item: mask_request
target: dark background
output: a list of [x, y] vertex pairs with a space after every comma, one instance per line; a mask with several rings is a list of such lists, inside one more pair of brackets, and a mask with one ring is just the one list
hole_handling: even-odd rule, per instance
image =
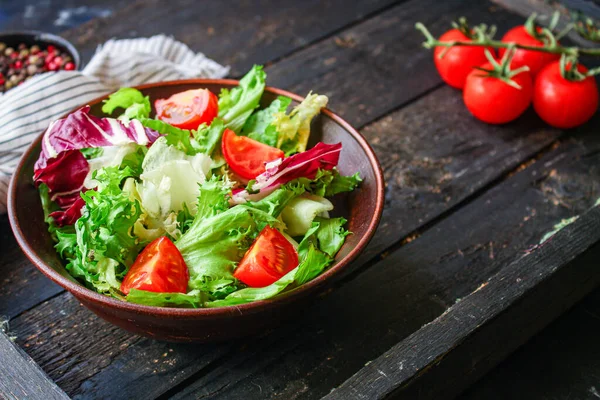
[[[597, 290], [582, 301], [519, 349], [461, 396], [460, 400], [485, 399], [559, 399], [563, 400], [590, 399], [600, 399], [600, 290]], [[105, 3], [101, 0], [90, 0], [84, 2], [68, 0], [29, 0], [25, 1], [0, 1], [0, 31], [32, 29], [55, 33], [74, 27], [91, 19], [110, 15], [117, 8], [129, 2], [125, 1]]]

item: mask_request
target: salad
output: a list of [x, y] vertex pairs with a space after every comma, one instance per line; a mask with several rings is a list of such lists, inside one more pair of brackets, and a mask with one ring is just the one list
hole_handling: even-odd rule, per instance
[[234, 305], [271, 298], [284, 291], [291, 291], [321, 274], [332, 262], [348, 234], [343, 217], [329, 218], [334, 206], [329, 198], [339, 193], [353, 191], [361, 181], [359, 175], [343, 176], [336, 169], [342, 145], [320, 143], [307, 150], [311, 121], [327, 103], [327, 96], [310, 93], [299, 105], [292, 108], [290, 98], [280, 96], [263, 109], [258, 108], [265, 86], [266, 75], [261, 66], [254, 66], [232, 90], [223, 89], [218, 97], [206, 89], [189, 90], [154, 102], [156, 118], [151, 118], [152, 106], [149, 98], [134, 88], [122, 88], [103, 101], [102, 112], [115, 118], [101, 118], [90, 114], [90, 107], [86, 106], [51, 124], [43, 136], [41, 154], [34, 167], [34, 181], [38, 188], [49, 231], [70, 275], [96, 292], [138, 304], [173, 307], [212, 307]]

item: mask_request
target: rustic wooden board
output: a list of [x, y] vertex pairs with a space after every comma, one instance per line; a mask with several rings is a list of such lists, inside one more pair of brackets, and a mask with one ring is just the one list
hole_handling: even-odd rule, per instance
[[436, 399], [441, 397], [453, 397], [495, 365], [530, 337], [571, 306], [600, 283], [597, 261], [600, 256], [600, 207], [594, 207], [542, 245], [505, 268], [438, 318], [395, 346], [365, 367], [325, 398], [330, 399], [363, 399], [366, 392], [372, 397], [407, 399]]
[[[595, 291], [546, 328], [466, 391], [458, 400], [499, 400], [515, 398], [536, 399], [544, 398], [561, 400], [574, 399], [591, 399], [600, 395], [600, 386], [597, 381], [600, 374], [600, 343], [597, 336], [600, 331], [600, 288]], [[511, 386], [505, 383], [511, 381]]]
[[127, 0], [86, 0], [84, 6], [81, 1], [73, 0], [54, 0], [50, 1], [2, 1], [2, 18], [0, 22], [3, 31], [24, 30], [36, 30], [46, 32], [57, 33], [81, 24], [91, 19], [108, 16], [129, 3]]
[[[423, 223], [457, 204], [467, 196], [484, 186], [549, 144], [560, 133], [546, 128], [537, 120], [523, 121], [508, 130], [494, 129], [495, 135], [486, 135], [487, 126], [473, 122], [458, 96], [453, 95], [446, 118], [437, 122], [430, 113], [435, 112], [437, 117], [444, 113], [445, 104], [425, 104], [417, 111], [414, 118], [405, 112], [401, 120], [385, 121], [372, 133], [364, 132], [380, 148], [379, 157], [388, 156], [387, 165], [393, 164], [401, 157], [410, 157], [421, 146], [425, 146], [424, 157], [440, 157], [445, 150], [439, 146], [454, 145], [452, 152], [459, 153], [459, 162], [446, 166], [452, 159], [452, 153], [434, 162], [417, 158], [403, 165], [404, 171], [395, 167], [392, 175], [388, 174], [387, 179], [410, 179], [419, 181], [407, 184], [412, 188], [414, 199], [394, 200], [395, 191], [388, 191], [389, 204], [403, 205], [406, 200], [416, 207], [418, 202], [431, 213], [409, 225], [395, 225], [374, 241], [375, 245], [356, 265], [361, 265], [369, 258], [398, 241], [405, 235]], [[419, 62], [401, 63], [402, 74], [394, 73], [386, 78], [387, 92], [401, 94], [397, 96], [380, 96], [380, 90], [369, 82], [371, 70], [360, 73], [362, 95], [378, 104], [367, 116], [355, 117], [361, 115], [347, 105], [352, 98], [334, 92], [331, 102], [333, 108], [345, 110], [343, 114], [358, 123], [380, 118], [389, 110], [414, 99], [439, 85], [440, 81], [431, 61], [431, 54], [420, 47], [421, 39], [413, 27], [414, 21], [420, 19], [430, 22], [438, 33], [446, 29], [452, 19], [464, 14], [479, 20], [488, 18], [489, 4], [471, 0], [467, 2], [449, 2], [446, 8], [440, 8], [434, 0], [429, 0], [429, 5], [414, 0], [389, 10], [344, 32], [344, 38], [355, 37], [361, 39], [351, 47], [340, 46], [335, 38], [322, 42], [268, 68], [269, 82], [275, 81], [276, 85], [287, 88], [295, 84], [294, 77], [277, 71], [294, 71], [303, 69], [303, 57], [314, 58], [322, 49], [329, 55], [350, 59], [360, 64], [391, 62], [387, 51], [374, 54], [367, 50], [370, 42], [366, 37], [374, 37], [381, 42], [377, 44]], [[320, 61], [313, 66], [316, 71], [321, 70], [323, 82], [318, 83], [324, 87], [334, 88], [353, 81], [353, 70], [348, 70], [340, 64], [332, 66]], [[495, 11], [494, 18], [507, 25], [520, 19], [505, 12]], [[453, 174], [466, 175], [456, 190], [447, 188], [454, 178]], [[417, 74], [423, 74], [423, 85], [406, 90]], [[44, 291], [38, 297], [34, 291], [25, 305], [46, 300]], [[473, 142], [469, 143], [459, 133], [463, 131], [474, 131]], [[444, 175], [427, 176], [419, 171], [435, 171], [445, 167]], [[480, 156], [482, 164], [465, 169], [472, 159]], [[402, 132], [404, 150], [395, 144], [398, 132]], [[457, 127], [448, 140], [445, 123]], [[15, 303], [8, 314], [15, 315], [24, 309]], [[48, 281], [36, 272], [26, 271], [34, 279]], [[92, 24], [108, 24], [105, 29], [115, 26], [103, 20]], [[425, 204], [442, 201], [430, 209]], [[384, 72], [374, 70], [378, 77], [384, 78]], [[310, 85], [304, 88], [296, 87], [301, 92], [309, 91]], [[397, 47], [397, 43], [408, 43], [407, 48]], [[411, 135], [418, 135], [419, 139], [411, 143]], [[431, 132], [426, 131], [427, 123], [431, 124]], [[532, 132], [523, 138], [523, 131]], [[425, 13], [429, 8], [437, 11]], [[397, 181], [395, 187], [404, 183]], [[402, 42], [397, 37], [406, 37]], [[453, 90], [445, 89], [449, 95]], [[498, 145], [504, 146], [500, 152]], [[433, 134], [435, 142], [430, 141]]]
[[0, 367], [0, 398], [8, 400], [19, 400], [23, 399], [38, 400], [65, 400], [70, 398], [55, 384], [51, 381], [37, 364], [24, 352], [14, 344], [4, 332], [0, 330], [0, 360], [2, 360]]
[[[341, 285], [339, 289], [317, 303], [294, 323], [272, 333], [268, 336], [233, 352], [231, 357], [220, 363], [207, 374], [202, 374], [180, 394], [182, 398], [204, 395], [215, 398], [268, 397], [300, 390], [299, 398], [314, 398], [324, 395], [342, 382], [344, 376], [356, 371], [398, 342], [441, 314], [457, 300], [466, 296], [509, 263], [516, 255], [521, 254], [539, 241], [544, 232], [549, 231], [557, 221], [587, 210], [600, 195], [598, 184], [600, 180], [600, 141], [592, 130], [585, 141], [569, 141], [543, 157], [529, 168], [512, 176], [371, 268]], [[455, 369], [457, 374], [465, 373], [467, 368]], [[438, 376], [439, 385], [449, 380]], [[580, 292], [574, 291], [574, 295], [586, 293], [583, 286]], [[361, 393], [368, 397], [369, 390], [365, 389]], [[501, 352], [501, 342], [494, 342]], [[572, 303], [577, 299], [564, 297]], [[558, 312], [559, 306], [551, 311]]]
[[[469, 206], [470, 212], [459, 213], [435, 226], [423, 236], [347, 283], [317, 305], [305, 316], [298, 316], [298, 322], [256, 340], [228, 344], [226, 351], [218, 346], [170, 346], [129, 335], [95, 318], [68, 295], [62, 295], [14, 320], [13, 327], [20, 337], [19, 342], [69, 394], [107, 396], [112, 383], [120, 387], [122, 395], [161, 393], [177, 382], [204, 377], [194, 388], [201, 387], [208, 393], [224, 385], [223, 380], [243, 382], [236, 389], [242, 392], [253, 388], [246, 377], [260, 372], [264, 377], [257, 382], [267, 392], [266, 381], [285, 386], [282, 381], [301, 382], [323, 394], [391, 346], [440, 314], [458, 298], [466, 295], [529, 244], [533, 243], [555, 222], [589, 206], [591, 195], [599, 195], [586, 173], [598, 160], [597, 156], [582, 157], [585, 147], [569, 142], [551, 155], [532, 166], [536, 169], [522, 171], [516, 187], [513, 178]], [[89, 350], [89, 331], [102, 336], [102, 343]], [[79, 360], [91, 360], [69, 370], [69, 364]], [[380, 297], [364, 297], [375, 286]], [[574, 182], [566, 194], [560, 189], [565, 182]], [[355, 327], [357, 319], [368, 321], [364, 326]], [[231, 350], [230, 356], [221, 359], [222, 352]], [[493, 231], [499, 233], [494, 237], [484, 237]], [[208, 367], [206, 359], [217, 360]], [[586, 162], [573, 161], [579, 156]], [[382, 309], [381, 304], [394, 305]], [[561, 200], [556, 205], [550, 200]]]
[[13, 318], [21, 312], [39, 304], [40, 300], [49, 298], [63, 291], [60, 287], [46, 278], [26, 259], [16, 241], [9, 224], [7, 215], [0, 215], [0, 317]]
[[333, 34], [347, 26], [369, 17], [399, 1], [395, 0], [372, 0], [349, 3], [342, 0], [321, 1], [313, 0], [298, 2], [289, 0], [237, 1], [228, 1], [226, 6], [220, 1], [171, 0], [167, 2], [159, 0], [135, 1], [106, 18], [95, 19], [63, 34], [80, 49], [84, 60], [89, 60], [97, 45], [113, 38], [125, 38], [156, 35], [159, 31], [171, 35], [187, 44], [195, 51], [200, 51], [219, 62], [232, 65], [231, 76], [240, 76], [254, 64], [268, 63], [281, 58], [322, 38]]
[[[511, 244], [492, 251], [494, 261], [475, 273], [462, 265], [449, 243], [441, 249], [448, 252], [438, 256], [445, 264], [440, 265], [435, 255], [428, 259], [416, 258], [416, 262], [436, 265], [426, 271], [436, 279], [432, 288], [419, 295], [430, 276], [421, 276], [413, 271], [418, 264], [407, 265], [394, 272], [396, 279], [386, 285], [382, 295], [389, 300], [398, 300], [398, 290], [408, 286], [397, 282], [408, 275], [417, 295], [406, 300], [408, 305], [375, 315], [372, 334], [362, 327], [348, 339], [339, 339], [353, 317], [342, 303], [357, 298], [363, 302], [359, 289], [369, 287], [357, 284], [361, 274], [347, 278], [353, 289], [344, 290], [341, 304], [337, 294], [321, 300], [327, 306], [316, 315], [298, 316], [296, 323], [245, 344], [239, 342], [218, 346], [171, 346], [137, 338], [100, 321], [84, 310], [69, 295], [61, 295], [15, 319], [20, 341], [71, 394], [94, 396], [118, 395], [124, 397], [144, 395], [175, 394], [189, 385], [190, 390], [201, 385], [206, 394], [233, 396], [299, 393], [306, 397], [323, 394], [357, 370], [361, 363], [380, 354], [390, 346], [439, 314], [454, 301], [454, 293], [468, 294], [473, 287], [502, 266], [502, 256], [511, 257], [518, 243], [512, 243], [516, 221], [530, 215], [521, 213], [502, 223]], [[388, 190], [388, 206], [396, 207], [394, 212], [386, 214], [393, 226], [373, 242], [385, 249], [417, 228], [444, 216], [479, 194], [518, 164], [548, 146], [560, 133], [543, 128], [535, 119], [524, 119], [509, 127], [493, 130], [468, 118], [456, 93], [445, 87], [414, 104], [430, 112], [432, 107], [442, 113], [442, 99], [450, 99], [446, 123], [463, 124], [448, 135], [446, 125], [430, 117], [412, 117], [409, 112], [378, 121], [370, 133], [389, 169], [388, 178], [395, 179], [396, 187]], [[269, 74], [301, 91], [312, 86], [311, 80], [336, 89], [334, 100], [342, 96], [342, 113], [351, 115], [359, 125], [368, 122], [424, 94], [409, 85], [425, 69], [422, 88], [429, 90], [438, 87], [429, 54], [419, 49], [419, 42], [398, 18], [385, 20], [389, 14], [414, 18], [418, 2], [410, 2], [413, 13], [398, 14], [398, 6], [380, 15], [380, 23], [364, 22], [332, 39], [301, 51], [269, 68]], [[360, 101], [350, 95], [350, 85], [357, 72], [347, 64], [348, 60], [361, 63], [385, 78], [386, 93], [363, 71], [353, 83], [359, 85], [366, 99], [374, 99], [375, 108], [359, 115]], [[428, 55], [405, 69], [406, 75], [401, 77], [383, 67], [391, 54], [406, 54]], [[459, 249], [473, 263], [490, 254], [491, 247], [474, 242], [476, 237]], [[359, 349], [357, 360], [338, 368], [348, 350], [370, 341], [377, 343], [373, 349]], [[385, 277], [370, 272], [384, 265], [397, 269], [391, 261], [384, 260], [367, 271], [372, 289]], [[314, 75], [306, 76], [306, 84], [285, 76], [290, 70], [305, 71], [313, 68]], [[546, 224], [566, 211], [551, 204]], [[477, 7], [472, 1], [467, 12], [483, 15], [487, 13], [487, 5]], [[530, 241], [541, 233], [533, 229], [514, 237]], [[407, 132], [398, 146], [392, 136], [399, 132]], [[414, 47], [394, 47], [397, 42], [414, 42]], [[55, 315], [56, 323], [48, 326], [48, 313]], [[381, 50], [371, 47], [368, 37], [381, 39], [374, 42]], [[309, 56], [318, 61], [320, 54], [322, 62], [308, 63], [303, 58]], [[427, 136], [427, 127], [435, 127], [433, 139]], [[94, 341], [85, 341], [90, 332], [95, 332]], [[321, 323], [322, 331], [306, 325]], [[447, 234], [438, 232], [436, 240], [441, 241]], [[340, 314], [341, 327], [332, 327]], [[225, 370], [232, 383], [223, 383]], [[306, 392], [309, 384], [315, 387], [315, 393]], [[420, 250], [430, 252], [430, 241]], [[442, 278], [450, 278], [446, 284], [435, 283]], [[448, 265], [452, 272], [438, 273]], [[360, 315], [371, 317], [365, 307]], [[427, 169], [432, 175], [420, 174], [421, 169]], [[357, 340], [360, 334], [366, 334], [365, 341]], [[398, 160], [406, 160], [406, 164], [397, 167]], [[459, 274], [457, 288], [453, 273]], [[105, 391], [119, 387], [119, 393]], [[358, 42], [351, 34], [358, 31]], [[461, 14], [465, 9], [458, 7], [456, 13]], [[455, 115], [463, 111], [461, 120]], [[457, 232], [465, 231], [464, 224]], [[393, 281], [400, 289], [392, 288]], [[440, 21], [435, 27], [441, 31]], [[411, 142], [411, 135], [419, 137]]]

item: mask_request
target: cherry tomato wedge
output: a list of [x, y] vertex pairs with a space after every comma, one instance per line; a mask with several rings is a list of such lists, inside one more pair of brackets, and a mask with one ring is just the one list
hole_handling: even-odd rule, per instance
[[261, 232], [244, 256], [237, 267], [234, 272], [234, 277], [251, 287], [264, 287], [273, 283], [298, 266], [298, 255], [292, 244], [277, 230], [267, 225]]
[[176, 246], [166, 237], [160, 237], [152, 242], [140, 253], [132, 266], [126, 275], [121, 285], [120, 290], [127, 295], [131, 289], [138, 289], [152, 292], [167, 293], [173, 293], [175, 292], [186, 293], [189, 277], [189, 271], [182, 256]]
[[[560, 71], [560, 62], [557, 61], [548, 65], [540, 71], [536, 79], [533, 92], [533, 105], [536, 112], [545, 122], [552, 126], [564, 129], [576, 127], [586, 122], [596, 113], [599, 103], [599, 97], [598, 88], [594, 77], [588, 77], [581, 81], [571, 81], [562, 77]], [[588, 70], [579, 63], [577, 67], [579, 72], [584, 73]], [[572, 68], [569, 64], [567, 68]]]
[[197, 129], [200, 124], [205, 123], [209, 124], [218, 115], [218, 97], [207, 89], [198, 89], [196, 90], [190, 90], [175, 94], [167, 99], [159, 99], [155, 101], [155, 106], [158, 119], [159, 119], [181, 129]]
[[226, 129], [223, 134], [222, 141], [222, 152], [225, 159], [232, 171], [243, 178], [249, 179], [253, 179], [265, 171], [265, 163], [284, 157], [284, 153], [279, 149], [267, 145], [247, 137], [236, 135], [233, 131]]

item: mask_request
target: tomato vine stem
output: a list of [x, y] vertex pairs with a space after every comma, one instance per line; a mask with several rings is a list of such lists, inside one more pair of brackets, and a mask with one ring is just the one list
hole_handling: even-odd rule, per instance
[[425, 36], [426, 40], [423, 44], [425, 48], [430, 49], [437, 47], [449, 47], [459, 46], [478, 47], [505, 48], [509, 48], [513, 47], [517, 49], [531, 50], [556, 54], [564, 54], [568, 56], [575, 57], [581, 55], [600, 56], [600, 48], [581, 48], [573, 46], [568, 47], [562, 46], [555, 42], [550, 45], [544, 46], [532, 46], [515, 43], [507, 43], [497, 40], [492, 39], [482, 31], [481, 27], [473, 27], [474, 34], [474, 41], [455, 41], [443, 42], [436, 40], [423, 23], [419, 22], [415, 24], [415, 28], [421, 32]]

